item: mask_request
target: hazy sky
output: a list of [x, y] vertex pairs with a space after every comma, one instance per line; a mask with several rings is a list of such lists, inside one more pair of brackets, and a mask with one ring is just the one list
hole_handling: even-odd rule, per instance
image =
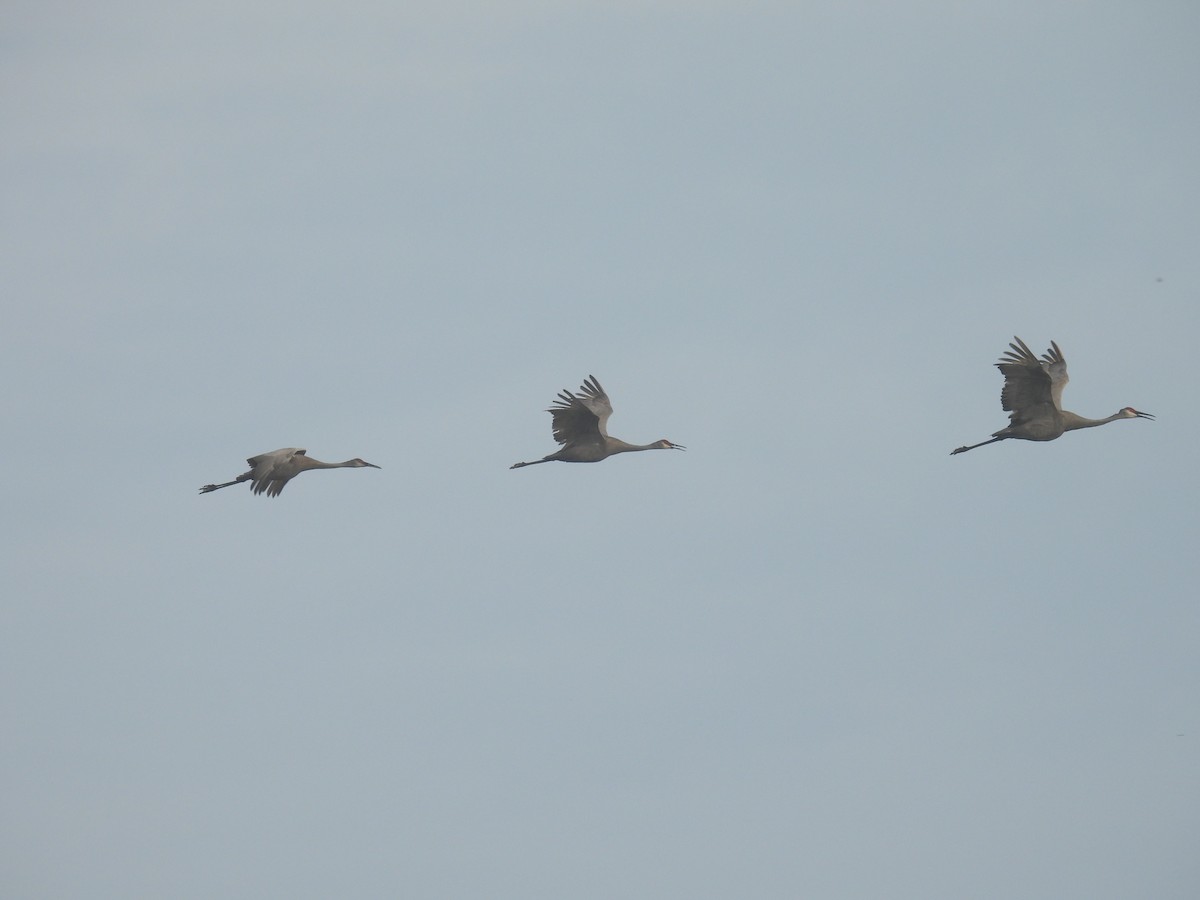
[[[3, 312], [0, 349], [6, 460], [0, 634], [0, 893], [13, 898], [326, 898], [1075, 900], [1200, 897], [1200, 655], [1197, 347], [1200, 343], [1200, 8], [1194, 2], [814, 3], [703, 2], [81, 3], [14, 0], [0, 14]], [[995, 361], [1015, 333], [1039, 353], [1056, 339], [1072, 367], [1066, 406], [1094, 418], [1130, 404], [1158, 415], [1038, 444], [1010, 441], [949, 457], [1006, 424]], [[508, 470], [555, 450], [545, 406], [593, 372], [613, 397], [612, 433], [637, 444], [665, 437], [689, 450]], [[197, 487], [241, 474], [246, 457], [289, 445], [331, 462], [359, 455], [382, 468], [304, 474], [272, 501], [241, 486], [199, 497]]]

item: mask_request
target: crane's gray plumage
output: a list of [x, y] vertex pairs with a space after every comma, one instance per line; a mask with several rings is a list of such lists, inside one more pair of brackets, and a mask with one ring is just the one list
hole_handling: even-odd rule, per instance
[[357, 458], [337, 463], [323, 462], [307, 456], [305, 449], [293, 448], [284, 448], [247, 459], [250, 470], [228, 483], [206, 485], [200, 488], [200, 493], [206, 493], [250, 480], [253, 494], [266, 493], [268, 497], [276, 497], [281, 493], [289, 480], [302, 472], [314, 469], [325, 469], [347, 467], [380, 467]]
[[973, 445], [960, 447], [952, 451], [953, 455], [1009, 438], [1037, 441], [1052, 441], [1067, 431], [1103, 425], [1119, 419], [1136, 418], [1154, 419], [1152, 415], [1127, 406], [1111, 416], [1101, 419], [1089, 419], [1062, 409], [1061, 400], [1063, 391], [1069, 380], [1065, 358], [1057, 344], [1051, 340], [1051, 347], [1039, 360], [1019, 337], [1013, 337], [1015, 341], [996, 364], [1006, 379], [1001, 396], [1003, 410], [1010, 412], [1010, 425], [992, 434], [992, 439]]
[[562, 445], [562, 449], [539, 460], [515, 463], [510, 469], [552, 461], [579, 462], [597, 462], [617, 453], [657, 449], [687, 449], [664, 439], [645, 445], [632, 445], [610, 436], [607, 431], [607, 423], [613, 411], [609, 398], [594, 376], [589, 375], [581, 386], [579, 395], [564, 389], [548, 410], [552, 416], [552, 429], [555, 440]]

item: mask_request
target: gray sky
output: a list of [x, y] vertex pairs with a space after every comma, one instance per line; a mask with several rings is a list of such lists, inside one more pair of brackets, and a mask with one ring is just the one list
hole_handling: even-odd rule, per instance
[[[1200, 892], [1200, 752], [1196, 349], [1200, 331], [1200, 10], [1192, 3], [876, 3], [590, 2], [85, 4], [11, 1], [0, 18], [4, 311], [0, 350], [7, 465], [0, 637], [3, 894], [16, 898], [857, 898], [1193, 898]], [[1017, 333], [1039, 353], [1056, 339], [1072, 365], [1066, 406], [1097, 418], [1130, 404], [1159, 415], [1037, 444], [1012, 441], [949, 457], [1004, 425], [995, 360]], [[638, 444], [666, 436], [690, 450], [509, 471], [554, 450], [545, 406], [593, 372], [613, 397], [612, 433]], [[329, 461], [361, 456], [383, 469], [305, 474], [273, 501], [240, 487], [197, 497], [198, 485], [240, 475], [245, 457], [290, 445]]]

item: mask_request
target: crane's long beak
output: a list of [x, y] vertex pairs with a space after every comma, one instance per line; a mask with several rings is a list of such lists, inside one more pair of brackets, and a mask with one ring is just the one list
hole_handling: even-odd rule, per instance
[[1145, 418], [1153, 421], [1156, 417], [1152, 414], [1135, 410], [1134, 411], [1136, 416], [1141, 418]]
[[685, 446], [672, 443], [670, 446], [671, 449], [682, 450], [686, 450]]

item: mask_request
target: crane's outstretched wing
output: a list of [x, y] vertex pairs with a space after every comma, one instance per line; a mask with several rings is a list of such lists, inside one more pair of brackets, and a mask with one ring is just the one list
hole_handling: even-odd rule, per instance
[[295, 467], [290, 465], [293, 458], [306, 455], [306, 450], [297, 448], [282, 448], [282, 449], [259, 455], [248, 460], [251, 470], [252, 480], [251, 484], [252, 492], [257, 495], [266, 492], [269, 497], [279, 496], [289, 479], [297, 473]]
[[268, 497], [278, 497], [290, 479], [291, 478], [281, 478], [283, 479], [260, 480], [252, 482], [252, 489], [255, 494], [260, 494], [265, 491]]
[[271, 465], [288, 461], [294, 456], [299, 456], [306, 455], [306, 449], [290, 448], [284, 448], [259, 455], [247, 459], [247, 464], [253, 469], [260, 465], [268, 464]]
[[1061, 412], [1062, 408], [1061, 398], [1063, 390], [1069, 381], [1066, 361], [1060, 349], [1055, 342], [1051, 340], [1051, 348], [1042, 356], [1043, 362], [1042, 364], [1048, 375], [1051, 383], [1050, 392], [1051, 398], [1056, 408]]
[[[1002, 408], [1010, 413], [1010, 420], [1013, 425], [1044, 416], [1053, 417], [1052, 409], [1057, 409], [1052, 392], [1052, 375], [1048, 370], [1052, 364], [1040, 362], [1019, 337], [1014, 337], [1015, 342], [996, 364], [1005, 377], [1005, 384], [1002, 391]], [[1061, 366], [1063, 384], [1065, 384], [1065, 362]], [[1054, 365], [1062, 362], [1060, 358]], [[1061, 386], [1058, 391], [1061, 395]]]
[[580, 389], [583, 396], [577, 395], [568, 390], [561, 391], [557, 399], [548, 411], [552, 414], [552, 427], [555, 440], [564, 445], [572, 443], [600, 441], [607, 436], [606, 424], [613, 411], [607, 395], [594, 376], [589, 376]]

